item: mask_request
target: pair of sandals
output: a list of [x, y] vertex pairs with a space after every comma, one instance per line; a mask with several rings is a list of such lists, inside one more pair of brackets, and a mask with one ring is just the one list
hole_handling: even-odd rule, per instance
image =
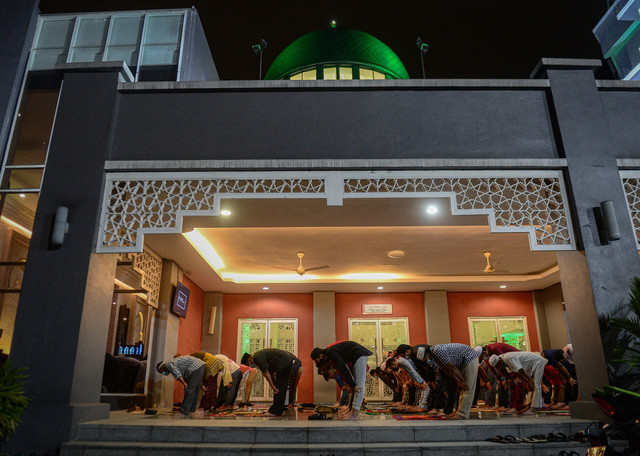
[[316, 413], [314, 414], [309, 416], [308, 419], [309, 420], [332, 420], [332, 417], [327, 417], [327, 415], [322, 413]]
[[575, 451], [571, 451], [569, 452], [565, 450], [563, 450], [558, 453], [558, 456], [580, 456], [580, 454], [579, 453]]
[[564, 433], [559, 432], [557, 433], [549, 433], [545, 435], [541, 434], [533, 435], [528, 437], [520, 438], [513, 436], [509, 435], [503, 436], [497, 435], [493, 437], [485, 440], [494, 443], [507, 443], [511, 444], [516, 443], [535, 443], [558, 442], [567, 442], [571, 440]]

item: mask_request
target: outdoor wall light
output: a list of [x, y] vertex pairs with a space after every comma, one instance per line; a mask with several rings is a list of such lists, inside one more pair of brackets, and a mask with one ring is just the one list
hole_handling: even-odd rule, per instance
[[261, 38], [258, 44], [252, 46], [252, 50], [254, 54], [259, 56], [259, 78], [257, 79], [261, 80], [262, 78], [262, 56], [263, 50], [267, 48], [267, 43], [265, 39]]
[[608, 200], [600, 202], [600, 207], [602, 214], [607, 235], [608, 240], [611, 241], [619, 240], [621, 236], [618, 223], [616, 217], [613, 201]]
[[67, 223], [68, 213], [68, 208], [64, 206], [59, 206], [56, 211], [51, 234], [50, 241], [51, 246], [58, 248], [62, 246], [63, 244], [65, 234], [68, 232], [69, 224]]

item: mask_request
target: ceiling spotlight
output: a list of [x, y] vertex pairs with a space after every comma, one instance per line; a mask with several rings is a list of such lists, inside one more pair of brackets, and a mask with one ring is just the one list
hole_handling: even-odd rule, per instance
[[378, 286], [377, 288], [378, 290], [382, 290], [385, 288], [382, 286]]
[[403, 258], [401, 257], [405, 256], [405, 252], [401, 250], [392, 250], [394, 251], [389, 251], [387, 254], [389, 258], [395, 258], [393, 259], [399, 258]]
[[267, 290], [269, 290], [269, 287], [268, 287], [264, 286], [266, 287], [261, 288], [266, 291]]
[[438, 213], [438, 207], [434, 205], [429, 205], [426, 210], [427, 214], [434, 215], [434, 214]]
[[229, 216], [231, 215], [231, 211], [225, 209], [220, 211], [220, 215], [225, 216]]
[[505, 285], [500, 285], [499, 288], [504, 289], [508, 287]]

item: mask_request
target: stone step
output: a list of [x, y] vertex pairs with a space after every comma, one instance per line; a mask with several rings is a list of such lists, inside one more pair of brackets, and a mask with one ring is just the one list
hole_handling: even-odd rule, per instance
[[87, 441], [76, 440], [63, 445], [60, 456], [159, 456], [200, 456], [215, 455], [254, 456], [274, 456], [278, 455], [297, 456], [349, 456], [362, 455], [461, 456], [493, 456], [500, 453], [511, 456], [556, 456], [562, 451], [570, 452], [574, 451], [581, 456], [586, 453], [588, 446], [577, 442], [563, 442], [528, 444], [501, 444], [482, 441], [450, 442], [430, 442], [356, 443], [320, 443], [312, 444], [270, 443], [187, 443], [165, 442], [127, 442]]
[[234, 444], [240, 442], [251, 444], [285, 443], [289, 444], [344, 443], [395, 443], [456, 442], [483, 441], [496, 435], [511, 435], [517, 437], [526, 437], [537, 434], [562, 433], [569, 436], [586, 427], [590, 422], [579, 420], [524, 420], [491, 420], [455, 422], [433, 421], [342, 422], [334, 421], [313, 422], [309, 421], [279, 423], [272, 421], [235, 421], [230, 424], [217, 420], [149, 420], [149, 424], [107, 424], [85, 423], [78, 427], [76, 440], [85, 441], [139, 442], [196, 443]]

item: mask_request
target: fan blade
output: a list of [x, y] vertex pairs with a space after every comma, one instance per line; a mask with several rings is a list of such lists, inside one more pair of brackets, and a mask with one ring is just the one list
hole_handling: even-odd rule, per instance
[[305, 269], [305, 273], [306, 272], [314, 270], [329, 268], [331, 266], [325, 265], [324, 266], [314, 267]]
[[286, 270], [291, 271], [297, 272], [297, 268], [289, 268], [283, 267], [271, 266], [271, 268]]

